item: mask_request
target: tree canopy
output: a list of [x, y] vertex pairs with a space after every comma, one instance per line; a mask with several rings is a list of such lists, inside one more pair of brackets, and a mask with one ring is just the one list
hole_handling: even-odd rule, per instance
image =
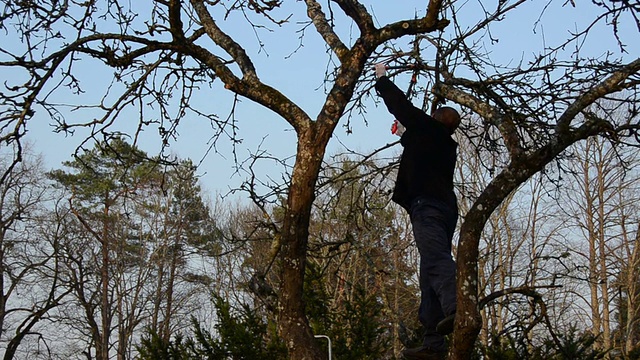
[[[0, 141], [16, 147], [14, 164], [21, 160], [21, 140], [41, 116], [54, 124], [54, 131], [82, 134], [86, 140], [110, 141], [124, 132], [114, 124], [127, 122], [134, 145], [145, 130], [157, 132], [161, 149], [180, 136], [179, 125], [192, 118], [206, 119], [211, 127], [211, 145], [220, 139], [241, 140], [233, 135], [240, 122], [234, 112], [248, 100], [280, 118], [295, 132], [295, 155], [287, 165], [287, 174], [266, 193], [284, 201], [281, 221], [272, 222], [272, 256], [278, 259], [278, 329], [294, 359], [317, 359], [322, 358], [307, 317], [303, 295], [311, 213], [328, 144], [340, 122], [347, 123], [364, 108], [371, 93], [371, 65], [379, 60], [400, 65], [396, 72], [425, 77], [418, 87], [424, 109], [446, 102], [460, 107], [466, 115], [461, 131], [467, 142], [490, 158], [483, 165], [492, 179], [475, 194], [461, 224], [457, 256], [459, 300], [452, 352], [453, 358], [469, 358], [480, 329], [478, 275], [479, 239], [491, 214], [519, 186], [558, 159], [575, 143], [593, 136], [606, 137], [617, 144], [639, 146], [638, 93], [640, 58], [624, 53], [629, 45], [620, 29], [640, 30], [637, 5], [627, 1], [586, 2], [550, 1], [536, 8], [526, 0], [502, 1], [486, 6], [481, 2], [431, 0], [402, 10], [402, 18], [379, 23], [376, 10], [385, 11], [379, 3], [349, 0], [283, 2], [279, 1], [154, 1], [149, 3], [102, 0], [84, 2], [43, 0], [22, 2], [4, 0], [0, 28], [20, 40], [5, 43], [0, 53], [0, 71], [7, 75], [0, 93]], [[294, 42], [297, 48], [303, 48], [313, 32], [314, 55], [325, 59], [325, 69], [308, 69], [323, 74], [322, 99], [317, 110], [293, 94], [283, 92], [258, 56], [270, 50], [265, 40]], [[494, 58], [489, 45], [500, 40], [493, 29], [519, 11], [538, 11], [531, 26], [534, 32], [555, 20], [544, 17], [548, 8], [562, 7], [567, 17], [579, 18], [586, 7], [592, 16], [554, 44], [544, 44], [527, 54], [506, 60]], [[590, 55], [584, 47], [594, 31], [609, 30], [615, 40], [606, 53]], [[261, 207], [271, 198], [258, 195], [253, 177], [246, 188]], [[112, 75], [105, 79], [92, 76], [99, 70]], [[208, 100], [209, 106], [199, 106], [198, 96]], [[245, 24], [234, 30], [227, 25], [238, 22]], [[222, 93], [231, 95], [217, 102]], [[266, 36], [272, 30], [277, 38]], [[256, 36], [247, 41], [246, 33]]]

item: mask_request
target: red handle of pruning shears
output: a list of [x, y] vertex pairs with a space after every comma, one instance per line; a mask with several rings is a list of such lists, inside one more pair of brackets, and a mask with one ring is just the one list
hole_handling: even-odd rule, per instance
[[398, 129], [398, 124], [397, 120], [394, 120], [394, 121], [391, 128], [391, 132], [392, 134], [396, 134], [396, 133]]

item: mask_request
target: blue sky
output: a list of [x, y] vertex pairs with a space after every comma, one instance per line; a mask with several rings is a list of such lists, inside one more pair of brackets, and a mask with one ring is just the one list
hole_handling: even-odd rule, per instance
[[[313, 27], [308, 27], [300, 41], [303, 16], [305, 11], [303, 2], [289, 2], [287, 11], [296, 13], [289, 23], [281, 27], [270, 25], [271, 31], [259, 31], [259, 38], [253, 33], [239, 14], [233, 14], [219, 25], [241, 43], [253, 59], [260, 78], [297, 102], [311, 117], [315, 117], [325, 98], [323, 88], [324, 71], [327, 65], [326, 49]], [[596, 15], [591, 1], [577, 0], [578, 9], [562, 5], [566, 1], [557, 1], [546, 7], [543, 16], [537, 21], [547, 1], [534, 1], [515, 11], [503, 21], [491, 27], [491, 35], [500, 42], [486, 45], [494, 60], [503, 63], [533, 56], [544, 46], [552, 46], [565, 39], [568, 32], [582, 28]], [[203, 188], [212, 193], [225, 193], [231, 188], [237, 187], [247, 174], [234, 174], [234, 159], [230, 142], [221, 141], [210, 151], [211, 127], [202, 119], [188, 118], [178, 127], [179, 137], [171, 146], [169, 151], [183, 158], [192, 158], [199, 165]], [[260, 148], [277, 157], [289, 157], [295, 154], [295, 135], [284, 120], [246, 99], [241, 99], [235, 115], [239, 126], [239, 138], [244, 139], [236, 148], [237, 157], [241, 161]], [[339, 125], [328, 149], [328, 156], [342, 150], [343, 145], [364, 153], [395, 140], [389, 131], [392, 119], [384, 107], [377, 106], [371, 101], [367, 106], [366, 122], [357, 118], [351, 121], [353, 133], [349, 134]], [[75, 137], [66, 137], [62, 134], [52, 134], [49, 124], [53, 121], [41, 110], [29, 126], [28, 138], [35, 143], [35, 150], [42, 153], [49, 168], [59, 168], [62, 161], [69, 160], [74, 150], [83, 139], [80, 132]], [[378, 23], [383, 24], [424, 14], [425, 0], [371, 1], [363, 1], [373, 12]], [[112, 78], [114, 72], [95, 61], [84, 60], [77, 65], [86, 91], [83, 99], [94, 102], [101, 97]], [[213, 83], [213, 89], [204, 89], [191, 100], [199, 107], [225, 118], [231, 109], [230, 94], [223, 90], [219, 81]], [[595, 55], [618, 50], [611, 28], [599, 27], [585, 39], [584, 55]], [[481, 0], [471, 0], [456, 14], [470, 27], [482, 18], [478, 5]], [[621, 32], [629, 46], [627, 60], [640, 54], [637, 38], [638, 30], [628, 21]], [[152, 154], [159, 149], [157, 133], [150, 129], [144, 132], [139, 144], [142, 149]], [[357, 35], [357, 30], [343, 19], [335, 24], [345, 43], [349, 43], [349, 34]], [[259, 169], [265, 175], [279, 178], [280, 169], [272, 162], [264, 162]], [[61, 108], [69, 118], [91, 116], [91, 109], [68, 112], [69, 108]], [[126, 132], [133, 132], [135, 121], [118, 120], [117, 127]], [[0, 41], [8, 46], [20, 46], [12, 35], [0, 35]], [[407, 86], [406, 79], [397, 78], [398, 85], [403, 89]], [[5, 78], [11, 79], [17, 76], [0, 69]], [[67, 103], [65, 94], [56, 94], [58, 101]], [[453, 28], [447, 28], [444, 35], [453, 36]], [[135, 114], [124, 113], [123, 117], [131, 116], [135, 119]], [[260, 48], [259, 41], [263, 41], [265, 48]], [[336, 15], [340, 10], [334, 4]]]

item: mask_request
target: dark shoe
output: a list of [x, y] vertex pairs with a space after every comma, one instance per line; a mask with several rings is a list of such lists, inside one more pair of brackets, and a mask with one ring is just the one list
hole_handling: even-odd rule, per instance
[[446, 356], [446, 351], [437, 351], [425, 346], [421, 346], [421, 347], [406, 349], [402, 352], [404, 359], [411, 360], [444, 360]]
[[445, 318], [437, 324], [436, 329], [436, 330], [439, 334], [444, 336], [448, 335], [452, 333], [454, 328], [455, 314], [456, 313], [454, 313], [446, 317], [445, 317]]

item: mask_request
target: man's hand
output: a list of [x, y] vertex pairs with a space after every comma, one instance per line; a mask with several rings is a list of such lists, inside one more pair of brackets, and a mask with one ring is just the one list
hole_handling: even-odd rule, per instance
[[375, 73], [376, 78], [380, 79], [379, 78], [386, 75], [386, 65], [383, 63], [378, 63], [374, 65]]

